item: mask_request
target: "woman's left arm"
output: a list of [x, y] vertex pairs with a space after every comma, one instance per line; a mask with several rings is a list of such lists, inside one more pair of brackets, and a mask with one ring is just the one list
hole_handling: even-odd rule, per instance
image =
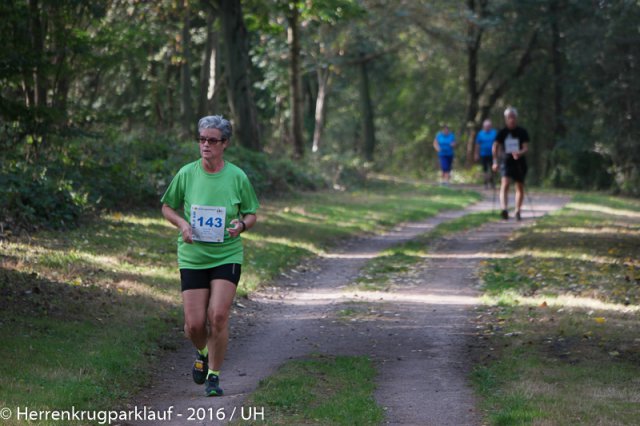
[[229, 223], [233, 226], [227, 229], [229, 234], [232, 238], [236, 237], [241, 233], [246, 231], [250, 229], [254, 226], [257, 221], [257, 214], [248, 214], [244, 215], [242, 219], [234, 219]]

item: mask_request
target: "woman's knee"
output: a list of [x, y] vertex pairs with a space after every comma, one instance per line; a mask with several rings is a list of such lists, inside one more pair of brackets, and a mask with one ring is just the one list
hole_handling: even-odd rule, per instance
[[208, 315], [209, 321], [212, 326], [216, 331], [220, 331], [227, 325], [229, 314], [228, 310], [209, 310]]
[[204, 333], [206, 333], [206, 320], [204, 319], [199, 320], [186, 318], [184, 326], [184, 331], [187, 336], [192, 336]]

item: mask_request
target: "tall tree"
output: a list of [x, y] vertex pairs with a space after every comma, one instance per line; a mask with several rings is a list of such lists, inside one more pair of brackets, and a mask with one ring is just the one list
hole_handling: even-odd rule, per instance
[[234, 120], [236, 137], [241, 145], [250, 149], [261, 150], [261, 139], [256, 106], [251, 89], [251, 81], [249, 75], [251, 64], [249, 56], [248, 34], [244, 22], [243, 14], [240, 0], [218, 0], [218, 6], [224, 41], [224, 55], [225, 61], [228, 98]]
[[372, 161], [374, 157], [375, 146], [376, 142], [375, 136], [374, 113], [373, 105], [371, 100], [370, 89], [369, 75], [367, 67], [369, 62], [365, 57], [364, 53], [360, 52], [360, 59], [357, 64], [359, 75], [360, 101], [362, 118], [363, 139], [363, 152], [364, 156], [367, 161]]
[[[480, 82], [480, 69], [485, 68], [479, 59], [488, 21], [488, 0], [467, 0], [468, 15], [467, 22], [467, 38], [466, 42], [467, 64], [468, 103], [466, 117], [467, 131], [466, 157], [468, 166], [472, 163], [476, 134], [482, 123], [489, 115], [491, 110], [499, 99], [504, 95], [515, 80], [522, 76], [532, 60], [532, 55], [537, 44], [538, 34], [538, 29], [535, 24], [530, 26], [529, 34], [523, 34], [511, 39], [507, 37], [505, 44], [498, 47], [498, 56], [495, 60], [495, 64], [485, 73], [485, 77]], [[521, 20], [509, 23], [501, 21], [502, 28], [508, 31], [526, 28]], [[517, 61], [509, 60], [517, 57]], [[493, 15], [493, 20], [499, 16]], [[505, 67], [505, 62], [511, 65]]]
[[183, 0], [183, 19], [181, 37], [181, 65], [180, 70], [181, 92], [181, 99], [182, 131], [185, 136], [188, 136], [193, 128], [194, 115], [192, 102], [191, 89], [191, 23], [191, 6], [189, 0]]
[[221, 69], [219, 57], [219, 41], [218, 34], [215, 28], [216, 16], [216, 10], [214, 5], [207, 1], [204, 5], [206, 16], [206, 36], [202, 63], [200, 71], [200, 86], [198, 104], [198, 114], [200, 117], [217, 111], [218, 107], [217, 102], [220, 90], [220, 73]]
[[564, 121], [564, 58], [562, 46], [560, 24], [561, 16], [565, 7], [564, 0], [550, 0], [549, 4], [551, 35], [551, 44], [550, 48], [551, 52], [553, 75], [554, 99], [554, 140], [562, 139], [566, 134], [566, 127]]
[[314, 120], [314, 126], [312, 150], [314, 153], [319, 151], [326, 118], [327, 97], [330, 85], [331, 73], [329, 67], [324, 67], [318, 66], [316, 72], [317, 72], [318, 88], [315, 105]]
[[302, 79], [300, 67], [300, 51], [299, 18], [300, 14], [298, 9], [298, 5], [296, 1], [291, 1], [288, 5], [287, 22], [288, 20], [287, 37], [289, 48], [289, 86], [290, 98], [291, 120], [291, 141], [293, 145], [295, 158], [300, 158], [304, 157], [305, 149], [303, 135], [303, 106]]

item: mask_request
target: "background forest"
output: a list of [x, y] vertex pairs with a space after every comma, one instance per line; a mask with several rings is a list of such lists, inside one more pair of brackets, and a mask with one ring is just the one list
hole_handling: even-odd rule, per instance
[[276, 193], [293, 188], [310, 189], [354, 183], [366, 171], [421, 177], [433, 176], [436, 163], [431, 143], [441, 124], [447, 122], [457, 135], [456, 168], [471, 167], [474, 135], [486, 117], [500, 127], [504, 106], [514, 105], [531, 136], [531, 183], [547, 186], [606, 190], [638, 196], [640, 192], [640, 82], [637, 77], [640, 57], [640, 3], [636, 0], [430, 0], [207, 0], [86, 0], [7, 0], [0, 3], [0, 200], [0, 220], [3, 229], [70, 225], [87, 211], [153, 206], [179, 166], [197, 157], [196, 120], [203, 115], [222, 114], [233, 119], [235, 135], [227, 157], [245, 169], [261, 194]]

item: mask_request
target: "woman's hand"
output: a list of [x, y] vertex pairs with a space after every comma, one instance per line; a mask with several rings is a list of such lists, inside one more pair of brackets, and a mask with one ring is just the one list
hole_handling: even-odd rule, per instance
[[193, 243], [193, 239], [192, 228], [189, 224], [185, 222], [180, 228], [180, 233], [181, 231], [183, 241], [188, 244], [192, 244]]
[[493, 172], [497, 172], [498, 170], [498, 165], [497, 163], [493, 163], [492, 166], [492, 170]]
[[234, 238], [239, 236], [239, 234], [245, 230], [245, 228], [239, 219], [233, 219], [229, 224], [233, 226], [226, 229], [229, 233], [230, 237]]
[[183, 218], [172, 208], [168, 204], [163, 204], [162, 211], [163, 216], [170, 222], [179, 229], [182, 235], [182, 238], [185, 243], [189, 244], [193, 243], [192, 236], [192, 229], [189, 223]]

